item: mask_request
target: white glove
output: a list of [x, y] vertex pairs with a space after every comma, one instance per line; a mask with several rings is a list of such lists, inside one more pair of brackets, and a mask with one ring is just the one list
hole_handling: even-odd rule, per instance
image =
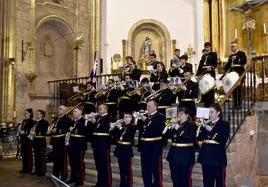
[[204, 126], [206, 130], [210, 132], [212, 129], [212, 127], [208, 125], [206, 125]]
[[181, 74], [185, 71], [183, 69], [179, 68], [179, 71]]

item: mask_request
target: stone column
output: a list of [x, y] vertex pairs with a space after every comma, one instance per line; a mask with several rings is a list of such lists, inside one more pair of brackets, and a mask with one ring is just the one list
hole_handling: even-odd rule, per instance
[[210, 37], [211, 33], [210, 32], [210, 7], [209, 0], [204, 0], [203, 5], [203, 18], [204, 16], [203, 22], [204, 26], [203, 24], [204, 32], [204, 41], [206, 42], [210, 42]]
[[218, 53], [219, 51], [219, 0], [212, 0], [211, 9], [211, 16], [212, 24], [211, 22], [212, 30], [212, 44], [213, 48], [212, 50]]
[[16, 0], [2, 0], [0, 5], [1, 9], [1, 38], [3, 39], [2, 43], [1, 52], [1, 118], [9, 121], [13, 120], [13, 114], [15, 110], [15, 95], [14, 97], [15, 92], [14, 83], [15, 85], [14, 76], [14, 71], [16, 52], [15, 54], [16, 48], [16, 10]]
[[220, 33], [219, 40], [219, 55], [220, 59], [226, 58], [224, 57], [228, 54], [226, 54], [226, 30], [227, 32], [226, 23], [226, 4], [225, 0], [220, 0], [219, 3], [219, 27]]

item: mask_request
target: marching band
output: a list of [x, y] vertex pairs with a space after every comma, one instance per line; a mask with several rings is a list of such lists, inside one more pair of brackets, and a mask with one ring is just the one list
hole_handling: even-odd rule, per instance
[[[53, 174], [68, 184], [74, 183], [79, 186], [84, 184], [85, 172], [84, 156], [87, 148], [87, 141], [91, 142], [97, 173], [97, 187], [112, 187], [111, 154], [111, 144], [116, 144], [114, 155], [118, 161], [120, 173], [120, 187], [132, 186], [133, 181], [132, 168], [133, 147], [135, 143], [136, 130], [138, 134], [138, 149], [140, 153], [141, 169], [144, 187], [163, 187], [162, 164], [162, 154], [166, 139], [170, 139], [170, 148], [166, 159], [169, 163], [172, 181], [175, 187], [183, 187], [192, 186], [191, 176], [193, 166], [196, 162], [195, 157], [196, 146], [199, 145], [198, 161], [202, 166], [204, 187], [214, 187], [215, 182], [218, 186], [225, 186], [227, 160], [225, 147], [230, 131], [230, 124], [223, 120], [220, 104], [214, 103], [215, 97], [214, 86], [210, 87], [206, 91], [201, 90], [199, 82], [207, 75], [215, 79], [215, 73], [217, 66], [217, 54], [211, 51], [211, 43], [204, 43], [205, 50], [200, 62], [197, 72], [197, 83], [193, 78], [193, 67], [188, 61], [187, 55], [180, 56], [178, 49], [175, 50], [176, 55], [171, 61], [171, 67], [168, 74], [162, 62], [156, 62], [156, 54], [150, 54], [150, 65], [152, 66], [150, 80], [144, 77], [137, 86], [133, 81], [140, 81], [141, 73], [132, 57], [127, 56], [128, 72], [122, 77], [124, 81], [120, 82], [110, 79], [105, 89], [95, 89], [93, 82], [88, 82], [86, 91], [71, 98], [72, 101], [78, 99], [84, 103], [84, 108], [74, 107], [72, 119], [68, 117], [69, 111], [62, 104], [58, 109], [58, 115], [50, 126], [44, 118], [46, 113], [40, 109], [35, 113], [36, 121], [32, 120], [33, 114], [32, 109], [25, 109], [25, 119], [22, 123], [21, 143], [22, 153], [22, 168], [21, 173], [28, 173], [32, 171], [32, 145], [35, 156], [35, 174], [42, 176], [46, 172], [45, 159], [46, 136], [51, 135], [50, 143], [53, 147]], [[235, 71], [240, 75], [244, 70], [246, 59], [244, 52], [238, 51], [236, 42], [231, 42], [232, 53], [225, 68], [225, 74]], [[205, 107], [209, 107], [209, 122], [196, 123], [196, 102], [202, 98]], [[176, 120], [166, 123], [166, 108], [173, 106], [178, 108]], [[241, 100], [241, 88], [237, 88], [235, 95], [235, 108], [239, 108]], [[180, 77], [180, 82], [171, 88], [168, 79], [169, 75], [175, 77]], [[67, 181], [67, 156], [71, 167], [71, 176]]]

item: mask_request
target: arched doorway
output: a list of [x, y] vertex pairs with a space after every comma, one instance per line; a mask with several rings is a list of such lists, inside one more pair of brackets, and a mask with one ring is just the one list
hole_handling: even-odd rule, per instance
[[37, 24], [36, 35], [36, 63], [37, 73], [38, 77], [36, 78], [35, 85], [36, 95], [51, 95], [48, 87], [47, 81], [61, 79], [73, 78], [75, 68], [73, 47], [74, 33], [70, 26], [63, 19], [56, 17], [48, 17], [43, 19]]

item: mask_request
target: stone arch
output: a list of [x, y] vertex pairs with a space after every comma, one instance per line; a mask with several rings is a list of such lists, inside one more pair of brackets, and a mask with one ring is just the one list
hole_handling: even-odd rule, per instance
[[128, 55], [130, 55], [136, 58], [137, 61], [138, 56], [135, 51], [135, 40], [136, 38], [139, 34], [140, 33], [145, 31], [153, 34], [157, 37], [159, 38], [159, 44], [161, 49], [159, 52], [161, 56], [162, 54], [162, 61], [167, 65], [165, 66], [169, 66], [168, 60], [171, 59], [171, 39], [170, 34], [168, 30], [164, 24], [159, 21], [152, 19], [142, 19], [134, 24], [129, 31], [128, 35], [127, 50]]

